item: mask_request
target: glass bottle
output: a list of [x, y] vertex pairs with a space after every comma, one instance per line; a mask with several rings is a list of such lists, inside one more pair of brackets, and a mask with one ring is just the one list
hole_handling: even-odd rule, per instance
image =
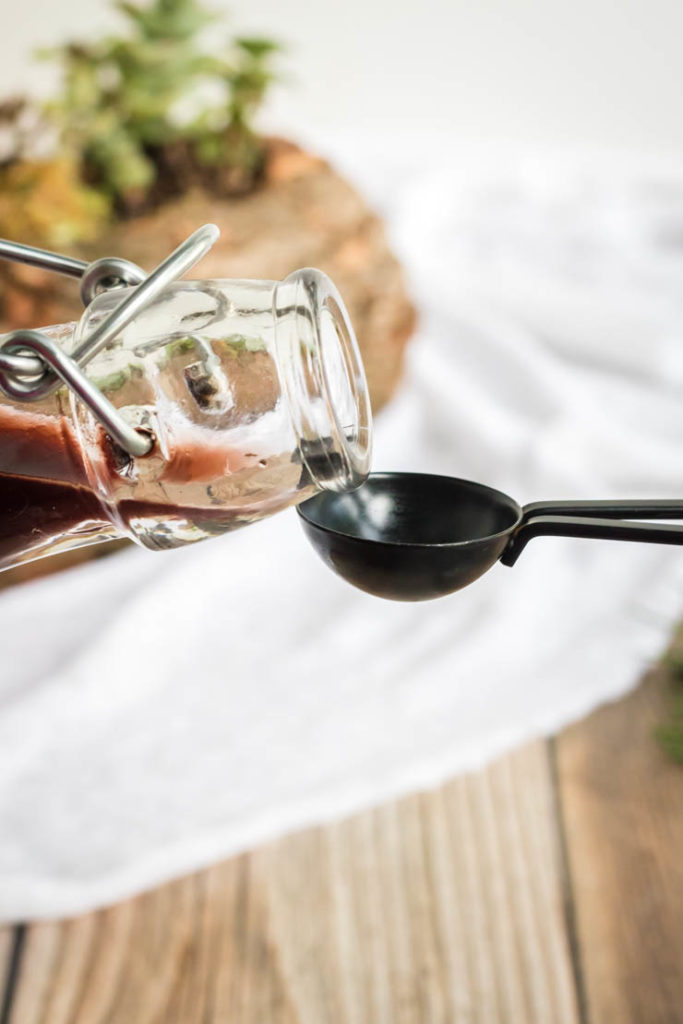
[[[302, 270], [279, 282], [223, 280], [176, 282], [161, 293], [111, 344], [88, 364], [86, 373], [129, 423], [155, 439], [149, 454], [134, 459], [116, 445], [93, 415], [66, 386], [31, 405], [0, 396], [0, 570], [61, 550], [125, 536], [152, 550], [173, 548], [222, 534], [300, 502], [321, 489], [340, 491], [358, 486], [370, 471], [371, 419], [366, 382], [356, 342], [341, 300], [330, 280], [318, 270]], [[98, 295], [77, 323], [40, 329], [71, 352], [124, 297], [122, 288]]]

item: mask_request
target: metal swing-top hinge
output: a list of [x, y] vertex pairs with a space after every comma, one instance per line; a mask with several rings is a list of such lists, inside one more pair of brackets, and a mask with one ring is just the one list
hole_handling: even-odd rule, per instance
[[69, 386], [101, 422], [113, 440], [132, 456], [142, 456], [149, 452], [154, 442], [147, 434], [129, 425], [114, 406], [85, 375], [82, 370], [94, 356], [114, 341], [120, 332], [170, 284], [185, 274], [205, 255], [220, 235], [216, 225], [207, 224], [197, 230], [148, 275], [133, 263], [117, 258], [100, 259], [90, 264], [58, 254], [0, 239], [0, 258], [39, 267], [81, 279], [81, 297], [85, 307], [102, 291], [121, 286], [136, 286], [126, 297], [70, 355], [39, 330], [17, 329], [0, 340], [0, 389], [11, 399], [30, 402], [43, 398], [63, 383]]

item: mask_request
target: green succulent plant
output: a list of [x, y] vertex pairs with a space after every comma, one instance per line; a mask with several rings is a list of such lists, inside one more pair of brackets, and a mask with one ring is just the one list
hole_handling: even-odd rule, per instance
[[90, 44], [69, 44], [46, 54], [59, 60], [62, 68], [62, 85], [58, 98], [48, 105], [48, 115], [58, 123], [64, 148], [79, 162], [84, 182], [103, 193], [118, 213], [133, 212], [197, 183], [207, 185], [219, 192], [240, 192], [252, 186], [262, 166], [263, 146], [251, 123], [274, 77], [271, 65], [279, 46], [269, 39], [235, 38], [219, 53], [208, 52], [202, 44], [201, 32], [219, 19], [196, 0], [152, 0], [143, 6], [120, 0], [116, 5], [127, 21], [127, 32]]

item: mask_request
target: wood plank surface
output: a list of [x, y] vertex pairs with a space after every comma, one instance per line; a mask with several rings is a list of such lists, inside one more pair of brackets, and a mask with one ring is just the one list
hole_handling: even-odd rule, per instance
[[12, 984], [11, 978], [15, 937], [15, 930], [8, 927], [0, 927], [0, 1024], [3, 1024], [9, 1013]]
[[558, 780], [576, 920], [582, 974], [589, 1024], [681, 1024], [683, 1020], [683, 768], [664, 757], [653, 738], [654, 726], [666, 719], [671, 680], [660, 667], [651, 673], [640, 688], [624, 700], [605, 706], [590, 717], [565, 731], [557, 742]]
[[538, 742], [502, 759], [485, 770], [337, 823], [288, 837], [117, 906], [67, 922], [33, 924], [26, 930], [6, 1024], [214, 1024], [366, 1024], [579, 1024], [566, 917], [566, 883], [548, 744]]
[[5, 976], [8, 969], [13, 941], [13, 930], [8, 927], [0, 927], [0, 994], [2, 993]]

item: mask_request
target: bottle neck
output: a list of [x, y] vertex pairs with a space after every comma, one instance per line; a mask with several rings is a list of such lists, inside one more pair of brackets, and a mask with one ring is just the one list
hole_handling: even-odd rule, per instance
[[369, 471], [371, 448], [371, 412], [363, 367], [351, 325], [340, 297], [330, 280], [316, 269], [298, 270], [276, 286], [274, 296], [275, 343], [279, 369], [302, 462], [315, 489], [342, 491], [358, 487]]

